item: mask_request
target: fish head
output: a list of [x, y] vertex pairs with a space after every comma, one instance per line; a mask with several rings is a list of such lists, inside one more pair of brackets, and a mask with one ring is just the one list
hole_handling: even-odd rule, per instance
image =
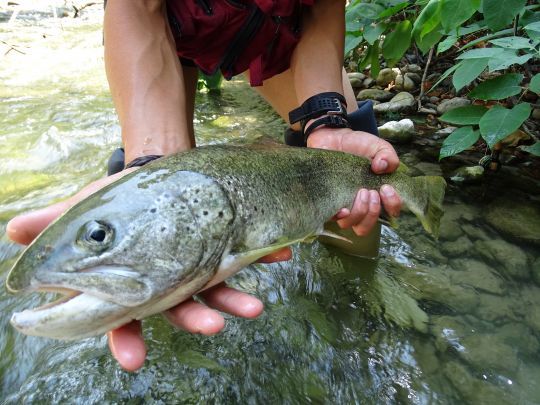
[[[140, 174], [115, 182], [75, 205], [44, 230], [19, 258], [9, 273], [6, 284], [10, 292], [33, 291], [50, 291], [72, 296], [82, 294], [123, 307], [141, 307], [161, 297], [182, 282], [188, 282], [196, 278], [200, 268], [219, 256], [219, 249], [215, 246], [223, 237], [232, 218], [232, 212], [227, 200], [223, 200], [219, 187], [209, 179], [196, 173], [185, 174], [178, 179], [162, 178], [155, 175]], [[200, 286], [204, 285], [211, 275], [201, 274]], [[175, 187], [167, 187], [172, 181]]]

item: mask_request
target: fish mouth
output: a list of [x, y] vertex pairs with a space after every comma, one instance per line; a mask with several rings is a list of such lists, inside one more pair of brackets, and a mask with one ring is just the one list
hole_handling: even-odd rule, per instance
[[133, 307], [142, 305], [152, 297], [152, 290], [147, 283], [147, 280], [131, 268], [126, 266], [110, 265], [99, 265], [70, 272], [46, 271], [36, 274], [33, 290], [60, 293], [64, 295], [73, 296], [74, 292], [80, 294], [84, 293], [106, 301], [112, 302], [122, 306]]
[[45, 337], [64, 340], [75, 340], [103, 334], [122, 325], [127, 323], [134, 318], [131, 314], [132, 308], [119, 305], [84, 292], [62, 288], [47, 288], [39, 289], [42, 291], [62, 293], [63, 297], [38, 307], [17, 312], [12, 315], [10, 322], [18, 331], [28, 335]]

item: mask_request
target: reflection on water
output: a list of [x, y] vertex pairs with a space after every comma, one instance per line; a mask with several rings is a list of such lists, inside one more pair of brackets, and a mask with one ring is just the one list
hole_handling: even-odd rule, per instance
[[[318, 243], [295, 247], [291, 262], [254, 266], [235, 277], [230, 284], [263, 298], [267, 310], [260, 318], [250, 321], [229, 317], [225, 331], [214, 337], [194, 336], [171, 328], [160, 316], [145, 320], [145, 332], [150, 356], [141, 372], [131, 374], [121, 371], [108, 352], [105, 337], [67, 343], [19, 335], [9, 325], [10, 313], [45, 302], [48, 297], [8, 295], [4, 288], [0, 291], [0, 390], [7, 403], [76, 402], [229, 402], [432, 403], [540, 403], [540, 289], [539, 248], [503, 238], [482, 219], [487, 204], [466, 192], [450, 189], [440, 241], [434, 241], [421, 232], [416, 221], [405, 214], [397, 231], [383, 227], [380, 260], [374, 261], [352, 258]], [[1, 89], [0, 120], [0, 228], [3, 232], [7, 219], [24, 210], [41, 207], [69, 195], [88, 182], [104, 174], [106, 158], [119, 142], [119, 132], [102, 69], [99, 15], [97, 8], [84, 23], [62, 20], [62, 29], [50, 21], [28, 24], [22, 19], [14, 32], [0, 24], [0, 40], [24, 45], [25, 55], [10, 51], [0, 66]], [[284, 125], [240, 82], [227, 83], [221, 97], [199, 94], [197, 116], [198, 143], [225, 142], [232, 139], [251, 139], [262, 134], [279, 137]], [[0, 272], [2, 284], [20, 249], [2, 236], [0, 243]]]

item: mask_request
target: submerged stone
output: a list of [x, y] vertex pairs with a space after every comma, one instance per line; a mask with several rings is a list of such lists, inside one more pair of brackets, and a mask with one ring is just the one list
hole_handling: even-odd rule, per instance
[[464, 233], [468, 235], [470, 239], [477, 240], [489, 240], [490, 238], [486, 232], [480, 227], [472, 224], [465, 224], [461, 226], [461, 228]]
[[492, 371], [504, 373], [507, 372], [513, 372], [517, 369], [519, 362], [515, 348], [501, 341], [491, 334], [476, 334], [465, 337], [462, 341], [465, 350], [459, 352], [461, 358], [466, 361], [477, 370], [481, 372], [488, 372]]
[[475, 249], [479, 256], [490, 262], [499, 269], [512, 278], [523, 279], [529, 279], [529, 272], [527, 256], [523, 250], [517, 246], [509, 243], [501, 239], [492, 239], [490, 240], [479, 240], [474, 243]]
[[457, 240], [453, 241], [449, 241], [442, 244], [441, 247], [442, 251], [448, 256], [453, 257], [457, 257], [462, 255], [470, 250], [472, 244], [470, 240], [465, 236], [460, 236]]
[[502, 322], [517, 321], [512, 300], [507, 297], [503, 297], [489, 294], [479, 294], [480, 301], [476, 313], [479, 319], [492, 323], [495, 322]]
[[452, 261], [452, 267], [460, 271], [452, 272], [450, 277], [451, 277], [452, 282], [459, 284], [473, 287], [477, 290], [484, 291], [493, 294], [502, 295], [505, 290], [503, 280], [494, 274], [489, 266], [479, 261], [472, 259], [464, 259], [460, 260]]
[[538, 204], [528, 203], [499, 199], [490, 204], [484, 213], [484, 220], [500, 232], [505, 235], [519, 241], [523, 241], [540, 246], [540, 208]]

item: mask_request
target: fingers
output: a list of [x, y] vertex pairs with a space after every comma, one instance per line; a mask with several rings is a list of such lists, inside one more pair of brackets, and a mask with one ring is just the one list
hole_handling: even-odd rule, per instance
[[42, 209], [20, 215], [14, 218], [8, 222], [6, 229], [7, 236], [15, 242], [22, 244], [28, 244], [51, 222], [68, 209], [86, 197], [135, 169], [129, 169], [108, 177], [100, 179], [81, 189], [78, 193], [66, 200]]
[[225, 284], [221, 283], [199, 294], [206, 304], [215, 309], [235, 316], [252, 319], [257, 317], [263, 312], [263, 304], [259, 299], [247, 294], [228, 287]]
[[140, 321], [132, 321], [132, 322], [114, 330], [113, 330], [107, 334], [109, 347], [114, 358], [117, 360], [121, 367], [128, 371], [134, 371], [142, 367], [146, 356], [146, 349], [142, 335], [141, 325]]
[[257, 262], [262, 263], [271, 263], [281, 261], [286, 261], [291, 259], [292, 257], [292, 252], [290, 248], [289, 247], [285, 247], [285, 248], [280, 249], [270, 254], [260, 258]]
[[383, 185], [380, 190], [381, 201], [386, 212], [389, 215], [393, 217], [398, 217], [400, 213], [401, 205], [402, 204], [401, 199], [395, 190], [391, 186], [387, 185]]
[[[379, 217], [381, 208], [380, 198], [378, 192], [373, 190], [369, 191], [365, 189], [361, 189], [357, 194], [352, 208], [349, 215], [337, 221], [339, 226], [342, 228], [347, 228], [352, 227], [353, 230], [357, 235], [362, 236], [368, 234], [376, 223]], [[342, 211], [337, 216], [339, 216]]]
[[166, 318], [174, 325], [191, 333], [197, 333], [205, 335], [214, 335], [223, 329], [225, 322], [223, 316], [216, 311], [203, 304], [190, 299], [165, 312]]

